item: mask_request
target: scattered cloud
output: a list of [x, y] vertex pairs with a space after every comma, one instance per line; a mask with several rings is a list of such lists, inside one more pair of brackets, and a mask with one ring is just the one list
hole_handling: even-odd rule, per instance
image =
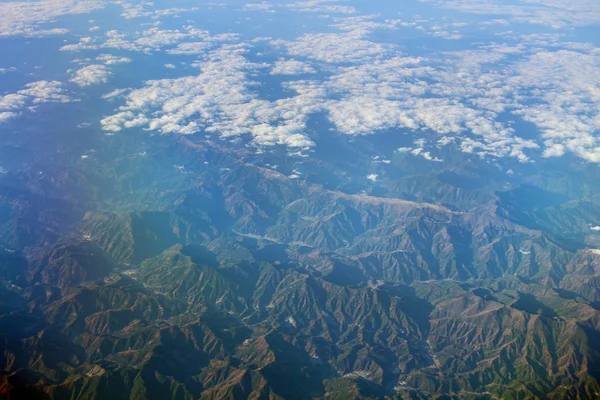
[[96, 60], [99, 61], [103, 62], [107, 65], [122, 64], [127, 64], [132, 62], [132, 59], [127, 57], [122, 57], [116, 56], [109, 54], [102, 54], [98, 56], [97, 55]]
[[355, 16], [347, 16], [334, 18], [334, 22], [331, 26], [343, 31], [352, 31], [366, 33], [381, 29], [394, 29], [403, 26], [410, 26], [415, 25], [403, 21], [399, 19], [391, 19], [381, 20], [378, 15], [359, 15]]
[[600, 128], [600, 56], [597, 52], [587, 54], [568, 50], [541, 51], [532, 55], [517, 67], [518, 74], [508, 80], [513, 85], [519, 88], [523, 95], [529, 95], [531, 101], [517, 108], [514, 112], [525, 120], [533, 123], [541, 130], [545, 145], [544, 156], [549, 157], [561, 156], [567, 151], [574, 153], [580, 157], [593, 162], [600, 162], [600, 141], [597, 134]]
[[289, 9], [297, 12], [327, 14], [354, 14], [358, 11], [352, 6], [338, 4], [342, 0], [306, 0], [308, 1], [303, 1], [288, 3], [270, 3], [266, 2], [245, 4], [241, 9], [241, 11], [256, 11], [272, 13], [276, 12], [276, 8], [283, 9]]
[[16, 117], [19, 114], [13, 113], [15, 112], [0, 111], [0, 123], [7, 121]]
[[289, 59], [280, 59], [276, 61], [271, 71], [271, 75], [293, 75], [312, 74], [317, 72], [310, 64], [300, 61]]
[[123, 95], [129, 91], [125, 89], [116, 89], [112, 91], [101, 96], [102, 99], [106, 99], [106, 100], [115, 98]]
[[350, 6], [334, 4], [341, 2], [338, 0], [309, 0], [307, 1], [303, 1], [287, 4], [286, 7], [290, 8], [296, 11], [302, 12], [321, 13], [353, 14], [357, 12], [356, 8]]
[[[224, 137], [249, 133], [255, 143], [275, 143], [311, 147], [312, 142], [305, 131], [305, 122], [314, 112], [324, 112], [340, 133], [352, 135], [364, 135], [392, 129], [433, 132], [440, 136], [410, 148], [410, 154], [432, 161], [442, 161], [433, 151], [440, 146], [453, 143], [463, 151], [481, 156], [512, 157], [528, 163], [535, 151], [549, 158], [571, 152], [590, 161], [600, 162], [599, 147], [594, 135], [600, 119], [596, 105], [600, 102], [594, 71], [600, 70], [597, 53], [585, 53], [568, 50], [538, 52], [537, 46], [498, 46], [466, 51], [448, 52], [423, 58], [404, 55], [395, 46], [377, 44], [367, 40], [368, 30], [363, 33], [355, 30], [338, 33], [303, 35], [293, 42], [271, 41], [274, 46], [287, 49], [289, 55], [331, 64], [329, 77], [324, 80], [306, 80], [284, 83], [284, 87], [298, 95], [271, 102], [259, 98], [251, 75], [265, 71], [262, 66], [250, 62], [233, 46], [207, 52], [209, 61], [197, 63], [203, 72], [198, 76], [149, 83], [149, 87], [131, 92], [126, 106], [117, 115], [104, 120], [105, 129], [114, 131], [127, 127], [137, 126], [166, 133], [215, 132]], [[295, 59], [278, 59], [270, 70], [271, 74], [292, 75], [316, 72], [315, 66]], [[507, 114], [532, 123], [541, 131], [541, 138], [521, 137], [510, 122], [505, 120]], [[228, 87], [216, 94], [207, 79], [210, 75], [214, 81], [228, 82]], [[189, 89], [179, 92], [171, 89], [181, 86]], [[148, 104], [155, 97], [162, 99], [159, 103]], [[151, 117], [146, 110], [154, 110]]]
[[[345, 33], [326, 33], [306, 34], [297, 39], [296, 41], [283, 43], [287, 48], [288, 53], [293, 56], [299, 56], [329, 63], [342, 63], [365, 62], [379, 58], [391, 52], [392, 46], [374, 42], [364, 39], [363, 33], [359, 31], [353, 31]], [[279, 44], [277, 41], [272, 44]]]
[[104, 1], [100, 0], [41, 0], [37, 1], [16, 1], [0, 2], [0, 36], [37, 36], [60, 35], [69, 32], [65, 29], [59, 28], [42, 28], [43, 24], [48, 23], [63, 15], [68, 15], [89, 13], [104, 7]]
[[47, 103], [65, 103], [75, 101], [67, 95], [63, 83], [56, 81], [38, 81], [29, 83], [22, 89], [14, 93], [0, 95], [0, 123], [10, 119], [18, 117], [22, 111], [26, 108], [32, 109], [36, 106]]
[[560, 0], [519, 0], [510, 3], [498, 2], [491, 2], [487, 0], [420, 0], [421, 2], [468, 13], [484, 15], [490, 15], [502, 17], [507, 16], [510, 20], [515, 22], [544, 25], [557, 29], [575, 26], [584, 26], [600, 23], [600, 9], [596, 0], [575, 0], [567, 2]]
[[214, 48], [215, 44], [213, 42], [205, 41], [203, 42], [188, 42], [182, 43], [177, 46], [166, 51], [168, 54], [177, 55], [194, 55], [205, 54], [209, 50]]
[[66, 90], [63, 83], [56, 81], [37, 81], [26, 84], [24, 89], [17, 92], [19, 95], [23, 95], [30, 99], [33, 104], [52, 103], [66, 103], [71, 102], [74, 100], [66, 94]]
[[[356, 9], [339, 1], [311, 0], [284, 4], [263, 2], [249, 3], [240, 8], [245, 11], [311, 12], [328, 15], [326, 32], [305, 33], [292, 40], [269, 39], [260, 41], [261, 48], [270, 45], [279, 58], [272, 65], [260, 64], [261, 53], [249, 55], [253, 41], [243, 44], [241, 35], [230, 33], [216, 35], [189, 25], [176, 29], [160, 29], [158, 23], [131, 32], [109, 31], [79, 38], [78, 42], [62, 46], [62, 51], [135, 52], [197, 57], [198, 74], [174, 79], [160, 79], [147, 82], [139, 89], [114, 91], [103, 96], [116, 102], [123, 97], [125, 104], [101, 122], [108, 133], [134, 127], [162, 133], [188, 134], [202, 132], [228, 138], [247, 135], [255, 145], [283, 144], [292, 147], [309, 148], [314, 145], [306, 128], [306, 122], [313, 113], [323, 113], [341, 134], [366, 135], [391, 130], [417, 133], [417, 141], [405, 150], [411, 155], [435, 162], [441, 146], [454, 145], [462, 151], [485, 157], [510, 157], [528, 163], [538, 156], [555, 157], [570, 153], [591, 162], [600, 162], [600, 143], [597, 138], [600, 121], [600, 73], [600, 51], [593, 45], [566, 41], [560, 33], [520, 34], [514, 30], [499, 34], [497, 43], [471, 43], [469, 50], [423, 52], [419, 57], [404, 54], [401, 47], [375, 34], [378, 30], [408, 28], [439, 38], [462, 39], [465, 22], [449, 19], [391, 19], [376, 15], [359, 15]], [[422, 0], [427, 4], [494, 17], [489, 20], [499, 27], [516, 22], [541, 23], [556, 28], [587, 25], [600, 20], [591, 0], [576, 0], [568, 5], [558, 0], [517, 0], [517, 4], [495, 4], [482, 0]], [[129, 57], [100, 54], [85, 59], [93, 63], [73, 72], [71, 81], [81, 86], [105, 83], [111, 74], [110, 65], [132, 62]], [[191, 11], [177, 8], [157, 10], [148, 2], [134, 4], [120, 1], [124, 19], [154, 19]], [[265, 100], [258, 92], [268, 75], [292, 76], [305, 75], [282, 84], [287, 97], [277, 100]], [[102, 6], [92, 1], [51, 0], [64, 5], [63, 11], [76, 13], [75, 2], [87, 10]], [[162, 61], [167, 69], [177, 64], [170, 58]], [[527, 133], [521, 129], [524, 123], [529, 123]]]
[[75, 71], [70, 81], [82, 87], [105, 83], [108, 82], [108, 78], [111, 74], [110, 70], [106, 66], [98, 64], [92, 64]]
[[[304, 148], [313, 146], [312, 141], [305, 135], [306, 120], [315, 104], [313, 97], [320, 95], [303, 86], [298, 96], [273, 102], [260, 99], [252, 89], [256, 84], [250, 79], [250, 75], [265, 67], [248, 61], [244, 55], [246, 51], [244, 47], [224, 47], [224, 48], [211, 52], [206, 60], [198, 65], [200, 71], [198, 75], [172, 79], [149, 81], [144, 88], [131, 91], [126, 98], [126, 104], [120, 108], [119, 112], [102, 120], [103, 130], [111, 132], [117, 132], [124, 128], [142, 128], [163, 133], [190, 134], [202, 131], [217, 134], [225, 138], [249, 133], [256, 145], [281, 145]], [[152, 110], [152, 114], [147, 114], [146, 110]]]
[[179, 55], [192, 55], [201, 54], [221, 43], [237, 43], [240, 39], [240, 35], [231, 33], [211, 35], [208, 31], [198, 29], [188, 25], [181, 29], [165, 30], [156, 27], [131, 33], [125, 33], [114, 30], [110, 30], [97, 37], [86, 36], [80, 38], [78, 43], [63, 45], [60, 50], [71, 52], [111, 49], [136, 52], [149, 53], [161, 51], [165, 49], [168, 54]]
[[270, 12], [274, 12], [274, 5], [264, 2], [262, 3], [251, 3], [245, 4], [242, 8], [243, 11], [257, 11]]
[[137, 3], [132, 3], [121, 1], [119, 3], [124, 11], [120, 14], [124, 19], [130, 20], [140, 18], [149, 18], [155, 20], [169, 16], [178, 16], [183, 13], [188, 13], [198, 11], [199, 7], [185, 8], [153, 9], [154, 3], [145, 1]]

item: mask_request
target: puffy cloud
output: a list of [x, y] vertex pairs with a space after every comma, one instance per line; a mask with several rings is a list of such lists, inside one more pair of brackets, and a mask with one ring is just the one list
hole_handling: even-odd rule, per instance
[[274, 12], [273, 5], [269, 3], [264, 2], [262, 3], [251, 3], [245, 4], [242, 8], [243, 11], [259, 11], [270, 12]]
[[396, 153], [401, 153], [412, 154], [410, 155], [421, 157], [429, 161], [442, 162], [444, 161], [436, 157], [432, 156], [430, 152], [425, 150], [423, 147], [426, 143], [425, 139], [420, 139], [415, 141], [415, 145], [418, 146], [414, 148], [410, 147], [401, 147], [396, 150]]
[[330, 4], [339, 2], [339, 0], [307, 0], [309, 1], [304, 1], [292, 3], [286, 6], [290, 8], [302, 12], [325, 13], [353, 14], [357, 12], [357, 11], [354, 7], [334, 4]]
[[[484, 65], [501, 62], [507, 54], [495, 54], [490, 56], [483, 52], [447, 54], [444, 61], [430, 60], [414, 57], [384, 55], [373, 60], [346, 67], [338, 67], [338, 72], [321, 84], [331, 99], [322, 103], [330, 119], [340, 132], [348, 134], [370, 134], [380, 131], [398, 128], [416, 131], [427, 130], [458, 139], [459, 147], [466, 152], [503, 157], [514, 157], [524, 162], [530, 159], [526, 152], [539, 146], [536, 142], [518, 137], [511, 127], [497, 121], [498, 115], [514, 104], [510, 98], [514, 90], [502, 88], [502, 76], [483, 73]], [[423, 148], [412, 153], [429, 160], [440, 161]], [[315, 47], [315, 52], [320, 53], [319, 49]]]
[[553, 157], [559, 157], [564, 155], [566, 151], [565, 152], [565, 148], [562, 144], [556, 143], [548, 143], [543, 153], [543, 156], [548, 158]]
[[100, 84], [108, 82], [108, 78], [111, 74], [110, 70], [106, 66], [98, 64], [93, 64], [82, 68], [74, 72], [73, 76], [70, 81], [82, 87], [91, 86], [91, 85]]
[[41, 36], [66, 34], [67, 30], [58, 28], [52, 29], [45, 29], [39, 28], [41, 24], [49, 22], [63, 15], [67, 15], [88, 13], [104, 7], [104, 1], [100, 0], [40, 0], [38, 1], [14, 1], [0, 2], [0, 36]]
[[444, 161], [436, 157], [433, 157], [430, 152], [426, 151], [422, 148], [416, 148], [411, 151], [411, 155], [412, 154], [416, 156], [419, 156], [429, 161], [441, 162]]
[[[188, 134], [204, 131], [228, 138], [245, 134], [257, 145], [281, 144], [294, 147], [309, 147], [313, 145], [306, 130], [306, 121], [312, 113], [323, 112], [339, 132], [351, 135], [370, 134], [393, 129], [426, 133], [430, 139], [406, 149], [406, 153], [432, 161], [442, 161], [434, 155], [441, 146], [452, 145], [463, 151], [481, 156], [511, 157], [526, 163], [535, 156], [556, 157], [571, 152], [587, 160], [600, 162], [600, 145], [594, 136], [600, 123], [598, 90], [599, 52], [591, 45], [561, 42], [560, 35], [502, 35], [513, 44], [474, 45], [473, 49], [448, 52], [430, 52], [420, 58], [401, 54], [398, 46], [377, 41], [373, 32], [379, 29], [428, 26], [427, 34], [447, 38], [453, 38], [464, 23], [448, 21], [439, 24], [423, 20], [408, 22], [369, 15], [334, 18], [332, 27], [338, 32], [304, 34], [292, 41], [267, 39], [270, 44], [287, 53], [268, 70], [265, 65], [249, 62], [244, 53], [246, 45], [231, 45], [241, 39], [236, 35], [215, 35], [190, 27], [174, 30], [149, 29], [128, 36], [117, 32], [108, 32], [105, 39], [82, 38], [78, 48], [120, 48], [146, 52], [163, 51], [172, 55], [201, 55], [204, 59], [196, 64], [200, 74], [180, 78], [150, 81], [140, 89], [106, 95], [108, 99], [125, 95], [126, 104], [102, 122], [105, 131], [113, 132], [126, 128], [141, 128], [165, 133]], [[319, 68], [326, 72], [327, 79], [316, 73], [313, 80], [287, 82], [282, 85], [294, 94], [275, 101], [264, 100], [258, 93], [255, 74], [295, 75], [319, 72]], [[299, 10], [308, 7], [339, 6], [331, 2], [292, 3], [292, 9]], [[532, 123], [540, 131], [526, 132], [511, 119]], [[271, 4], [261, 3], [248, 8], [270, 10]], [[531, 7], [539, 6], [532, 0]]]
[[292, 75], [311, 74], [317, 72], [314, 68], [307, 63], [295, 60], [290, 60], [280, 59], [276, 61], [271, 71], [271, 75]]
[[544, 25], [557, 29], [574, 26], [582, 26], [600, 23], [600, 9], [596, 0], [575, 0], [567, 2], [560, 0], [519, 0], [513, 3], [493, 2], [486, 0], [420, 0], [425, 3], [431, 3], [438, 6], [475, 14], [503, 16], [508, 16], [513, 21]]
[[211, 35], [208, 31], [197, 29], [192, 26], [186, 26], [182, 29], [164, 30], [156, 27], [132, 33], [125, 33], [114, 30], [107, 31], [103, 36], [93, 37], [88, 36], [80, 38], [78, 43], [65, 45], [59, 50], [74, 52], [89, 50], [112, 49], [149, 53], [159, 51], [168, 48], [166, 53], [178, 55], [191, 55], [203, 53], [208, 49], [214, 48], [215, 44], [239, 41], [240, 36], [236, 34], [221, 34]]
[[[311, 113], [324, 112], [339, 131], [349, 135], [368, 134], [391, 129], [435, 132], [440, 136], [429, 144], [425, 143], [410, 149], [411, 154], [433, 161], [440, 161], [427, 146], [439, 147], [454, 142], [462, 151], [482, 156], [513, 157], [523, 162], [531, 161], [531, 152], [541, 147], [543, 157], [559, 156], [570, 150], [591, 161], [595, 161], [597, 146], [589, 124], [597, 122], [592, 104], [598, 104], [595, 81], [582, 79], [597, 69], [594, 56], [582, 57], [579, 63], [569, 66], [548, 64], [547, 55], [530, 56], [523, 62], [508, 61], [508, 56], [522, 56], [527, 50], [507, 46], [442, 54], [436, 58], [409, 57], [401, 54], [395, 48], [366, 45], [362, 34], [352, 31], [348, 33], [304, 35], [294, 42], [284, 42], [289, 53], [332, 63], [334, 73], [324, 81], [298, 81], [283, 85], [298, 95], [271, 102], [259, 99], [250, 76], [263, 68], [246, 60], [235, 47], [209, 52], [208, 62], [198, 64], [202, 71], [198, 76], [150, 82], [148, 87], [131, 92], [121, 113], [104, 121], [105, 129], [114, 131], [126, 127], [141, 127], [166, 133], [218, 132], [222, 137], [249, 134], [256, 144], [283, 144], [302, 147], [313, 145], [305, 131], [305, 121]], [[498, 119], [507, 112], [538, 125], [544, 134], [541, 141], [519, 137], [510, 123]], [[300, 61], [279, 59], [270, 73], [285, 74], [313, 72], [314, 67]], [[561, 123], [571, 125], [558, 135], [550, 130], [550, 125], [560, 122], [548, 115], [562, 108]], [[574, 55], [554, 52], [552, 58], [568, 59]], [[227, 82], [217, 93], [214, 82]], [[332, 54], [328, 52], [333, 43], [341, 43]], [[153, 110], [152, 117], [146, 116], [147, 110]], [[563, 82], [548, 86], [548, 82]], [[365, 55], [359, 49], [368, 49]], [[548, 74], [556, 75], [550, 81]]]
[[97, 62], [98, 61], [103, 61], [106, 65], [123, 64], [131, 63], [133, 59], [126, 57], [120, 57], [109, 54], [102, 54], [96, 57]]
[[13, 94], [9, 94], [0, 97], [0, 109], [4, 112], [8, 112], [8, 110], [16, 110], [20, 109], [25, 106], [26, 102], [26, 96], [21, 94], [15, 93]]
[[18, 116], [19, 115], [13, 112], [1, 111], [0, 112], [0, 123], [7, 121], [10, 119], [12, 119]]
[[166, 16], [177, 16], [182, 13], [187, 13], [199, 10], [199, 7], [187, 8], [176, 8], [160, 9], [156, 10], [152, 8], [154, 4], [150, 2], [130, 3], [123, 1], [117, 1], [123, 9], [121, 16], [128, 20], [139, 18], [150, 18], [156, 20]]
[[357, 31], [365, 33], [367, 32], [371, 32], [378, 29], [394, 29], [400, 26], [405, 26], [408, 24], [399, 19], [390, 20], [390, 19], [382, 21], [378, 20], [378, 15], [361, 15], [359, 16], [343, 17], [334, 19], [335, 23], [331, 25], [343, 31]]
[[152, 28], [142, 32], [141, 37], [135, 40], [135, 44], [145, 49], [152, 49], [156, 50], [166, 46], [173, 45], [188, 39], [208, 36], [207, 32], [203, 30], [199, 30], [189, 27], [185, 31], [175, 30], [162, 30], [158, 28]]
[[303, 1], [284, 4], [274, 4], [266, 2], [245, 4], [241, 9], [243, 11], [258, 11], [274, 13], [276, 8], [287, 8], [299, 12], [321, 13], [344, 14], [353, 14], [357, 12], [355, 8], [351, 6], [335, 4], [340, 2], [340, 0], [309, 0], [307, 1]]
[[382, 57], [392, 52], [392, 46], [365, 40], [363, 37], [363, 32], [355, 31], [345, 33], [326, 33], [306, 34], [302, 36], [295, 41], [285, 43], [289, 54], [313, 59], [330, 63], [342, 63], [365, 62]]
[[78, 43], [74, 44], [67, 44], [60, 48], [61, 51], [75, 52], [88, 50], [111, 49], [115, 49], [131, 51], [150, 51], [150, 49], [145, 49], [128, 40], [126, 35], [115, 30], [112, 30], [105, 32], [104, 37], [90, 37], [88, 36], [80, 38]]
[[168, 54], [177, 55], [192, 55], [203, 54], [214, 47], [214, 43], [206, 41], [202, 42], [188, 42], [182, 43], [175, 47], [166, 51]]
[[[116, 114], [106, 118], [101, 121], [104, 130], [114, 132], [127, 128], [137, 127], [167, 133], [190, 134], [202, 131], [217, 133], [222, 137], [230, 137], [246, 134], [251, 136], [255, 145], [270, 145], [279, 144], [299, 148], [311, 147], [314, 143], [305, 135], [306, 119], [315, 103], [314, 97], [322, 94], [304, 86], [299, 89], [298, 96], [288, 99], [282, 99], [272, 102], [260, 99], [252, 89], [256, 85], [250, 78], [250, 74], [262, 68], [262, 65], [249, 62], [244, 56], [244, 49], [239, 47], [226, 47], [210, 53], [207, 59], [198, 65], [201, 71], [198, 75], [172, 79], [149, 81], [144, 88], [131, 91], [126, 98], [126, 103]], [[146, 115], [147, 110], [152, 110], [150, 116]]]
[[28, 97], [34, 104], [49, 103], [65, 103], [73, 101], [73, 99], [67, 95], [63, 83], [56, 81], [37, 81], [26, 84], [24, 89], [17, 92], [20, 95]]
[[600, 141], [596, 134], [600, 128], [600, 77], [600, 54], [594, 53], [587, 54], [568, 50], [536, 52], [517, 67], [517, 73], [507, 81], [519, 90], [522, 96], [528, 96], [530, 101], [518, 107], [514, 112], [522, 116], [524, 120], [534, 123], [541, 131], [545, 144], [544, 157], [562, 156], [567, 150], [589, 161], [600, 162]]
[[56, 81], [38, 81], [29, 83], [22, 89], [17, 92], [0, 96], [0, 122], [6, 121], [13, 118], [17, 117], [21, 111], [25, 108], [47, 103], [66, 103], [74, 100], [67, 95], [63, 83]]

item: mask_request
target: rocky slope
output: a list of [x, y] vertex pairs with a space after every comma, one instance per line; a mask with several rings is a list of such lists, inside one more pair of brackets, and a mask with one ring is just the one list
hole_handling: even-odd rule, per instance
[[[48, 166], [40, 176], [27, 168], [0, 175], [0, 245], [0, 399], [170, 399], [459, 398], [580, 399], [597, 397], [600, 392], [600, 208], [594, 184], [599, 171], [568, 165], [570, 183], [549, 166], [543, 173], [529, 174], [527, 164], [510, 180], [480, 159], [424, 169], [397, 154], [377, 184], [357, 176], [348, 177], [351, 171], [368, 169], [371, 156], [357, 157], [356, 165], [317, 154], [305, 160], [274, 152], [258, 158], [242, 146], [224, 149], [219, 144], [161, 137], [148, 139], [122, 137], [114, 139], [98, 138], [96, 160], [74, 161], [70, 168]], [[130, 153], [141, 146], [161, 151], [144, 160]], [[377, 145], [360, 138], [365, 155]], [[300, 179], [289, 174], [302, 166], [305, 175]]]

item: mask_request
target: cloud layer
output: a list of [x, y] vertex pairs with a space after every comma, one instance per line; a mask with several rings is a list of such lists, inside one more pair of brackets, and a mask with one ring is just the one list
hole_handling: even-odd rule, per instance
[[[124, 128], [138, 127], [162, 133], [193, 134], [202, 130], [211, 133], [216, 133], [223, 137], [229, 137], [250, 134], [256, 144], [265, 145], [281, 144], [292, 147], [309, 147], [314, 144], [303, 134], [307, 116], [312, 112], [305, 107], [314, 107], [313, 93], [301, 93], [296, 97], [271, 102], [259, 99], [253, 88], [256, 84], [250, 79], [250, 75], [264, 68], [264, 66], [250, 62], [244, 56], [246, 49], [240, 46], [226, 46], [210, 53], [199, 66], [200, 71], [198, 75], [174, 79], [166, 79], [147, 82], [146, 87], [131, 91], [126, 98], [126, 103], [118, 113], [102, 120], [103, 130], [117, 132]], [[147, 115], [146, 110], [152, 110], [152, 115]]]
[[37, 1], [16, 1], [0, 2], [0, 36], [39, 36], [63, 34], [68, 31], [63, 28], [44, 28], [40, 25], [50, 22], [59, 16], [88, 13], [103, 8], [105, 2], [101, 0], [41, 0]]
[[66, 90], [63, 83], [56, 81], [36, 81], [28, 84], [22, 89], [14, 93], [0, 95], [0, 122], [6, 121], [18, 117], [26, 107], [32, 109], [36, 106], [47, 103], [67, 103], [74, 100], [66, 94]]
[[[286, 54], [270, 66], [248, 61], [251, 44], [237, 46], [193, 41], [176, 43], [181, 40], [144, 40], [143, 45], [158, 48], [170, 43], [169, 54], [207, 54], [197, 65], [201, 73], [183, 78], [152, 81], [144, 88], [131, 91], [119, 112], [101, 121], [106, 131], [118, 131], [124, 128], [138, 127], [162, 133], [188, 134], [205, 131], [225, 138], [248, 134], [257, 145], [282, 144], [295, 147], [309, 147], [314, 144], [306, 130], [306, 121], [314, 113], [324, 113], [340, 133], [351, 135], [364, 135], [392, 129], [424, 133], [424, 138], [416, 138], [414, 146], [402, 150], [431, 161], [442, 161], [436, 154], [440, 148], [452, 143], [464, 151], [482, 156], [511, 157], [526, 163], [536, 154], [549, 157], [571, 152], [589, 161], [600, 162], [596, 134], [599, 118], [598, 77], [600, 52], [593, 48], [539, 50], [540, 40], [555, 46], [546, 38], [521, 38], [518, 45], [481, 45], [471, 50], [437, 53], [416, 57], [402, 53], [397, 45], [379, 43], [371, 39], [375, 30], [396, 29], [403, 24], [396, 20], [377, 20], [376, 16], [336, 18], [334, 25], [340, 32], [303, 34], [291, 42], [271, 38], [268, 43], [277, 51]], [[256, 76], [266, 74], [294, 76], [317, 73], [319, 69], [326, 71], [329, 78], [286, 82], [282, 86], [292, 95], [272, 102], [260, 98]], [[539, 139], [533, 139], [531, 132], [518, 132], [513, 121], [520, 119], [533, 123], [540, 131]]]
[[[518, 0], [512, 3], [477, 0], [421, 0], [422, 6], [458, 10], [462, 16], [487, 16], [485, 21], [468, 17], [465, 21], [416, 17], [406, 20], [378, 15], [362, 15], [351, 1], [311, 0], [293, 2], [258, 2], [235, 6], [235, 13], [246, 16], [299, 13], [308, 21], [318, 21], [292, 39], [247, 37], [233, 32], [211, 33], [186, 18], [170, 29], [161, 28], [161, 19], [183, 16], [199, 8], [157, 8], [150, 2], [117, 1], [121, 17], [137, 28], [129, 31], [105, 30], [94, 21], [90, 30], [61, 46], [62, 52], [83, 54], [75, 60], [79, 69], [69, 70], [66, 79], [80, 87], [103, 84], [138, 57], [160, 57], [164, 74], [135, 88], [121, 88], [102, 97], [125, 103], [101, 121], [102, 128], [109, 133], [134, 128], [165, 134], [205, 133], [227, 139], [243, 136], [259, 147], [278, 144], [307, 150], [315, 145], [306, 124], [314, 114], [323, 114], [341, 135], [368, 135], [390, 130], [413, 135], [413, 144], [397, 150], [432, 162], [441, 161], [445, 145], [484, 157], [510, 157], [522, 162], [571, 154], [589, 162], [600, 162], [600, 144], [597, 133], [600, 126], [600, 50], [592, 44], [565, 40], [564, 27], [600, 25], [600, 12], [594, 0]], [[105, 7], [103, 0], [43, 0], [0, 3], [0, 36], [13, 35], [32, 36], [66, 33], [65, 28], [46, 25], [60, 16], [87, 13]], [[43, 80], [0, 98], [0, 120], [14, 118], [21, 110], [46, 101], [70, 101], [61, 84]], [[409, 40], [424, 36], [453, 46], [411, 49]], [[517, 22], [544, 26], [538, 33], [520, 34]], [[265, 96], [265, 88], [281, 97]], [[480, 42], [477, 29], [487, 34]]]

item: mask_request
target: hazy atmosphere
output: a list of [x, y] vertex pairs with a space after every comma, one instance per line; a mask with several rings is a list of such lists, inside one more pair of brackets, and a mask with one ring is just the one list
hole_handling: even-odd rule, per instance
[[0, 0], [0, 399], [139, 399], [600, 399], [600, 2], [594, 0], [343, 0], [268, 1]]

